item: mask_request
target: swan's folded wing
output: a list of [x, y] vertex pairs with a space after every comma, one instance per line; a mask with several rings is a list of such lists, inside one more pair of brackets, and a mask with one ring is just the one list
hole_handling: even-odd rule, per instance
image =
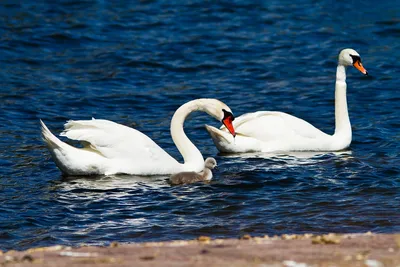
[[68, 121], [65, 125], [65, 130], [59, 135], [64, 136], [70, 139], [80, 141], [84, 144], [84, 147], [111, 159], [132, 159], [137, 162], [141, 162], [149, 160], [160, 160], [160, 158], [165, 158], [172, 159], [168, 154], [152, 140], [147, 136], [139, 131], [129, 127], [107, 120], [93, 120]]
[[[314, 139], [326, 134], [319, 130], [309, 123], [303, 120], [286, 113], [271, 111], [259, 111], [257, 112], [245, 114], [235, 119], [234, 123], [234, 127], [237, 134], [252, 137], [264, 141], [270, 141], [275, 139], [281, 139], [283, 135], [289, 137], [294, 135]], [[221, 130], [226, 130], [226, 128], [222, 125]]]

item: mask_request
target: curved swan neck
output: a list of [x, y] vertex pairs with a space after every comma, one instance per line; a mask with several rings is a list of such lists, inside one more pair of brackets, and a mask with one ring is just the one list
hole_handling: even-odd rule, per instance
[[346, 94], [347, 92], [346, 75], [346, 71], [345, 66], [339, 64], [337, 67], [336, 77], [335, 92], [335, 131], [334, 136], [339, 136], [342, 138], [350, 138], [350, 142], [352, 133], [347, 104], [347, 98]]
[[187, 116], [191, 113], [195, 111], [205, 111], [201, 101], [197, 100], [194, 100], [186, 103], [177, 109], [172, 118], [171, 123], [171, 128], [170, 128], [172, 139], [182, 156], [184, 161], [183, 165], [192, 167], [190, 168], [199, 172], [204, 168], [204, 161], [203, 157], [201, 153], [197, 148], [189, 139], [186, 135], [183, 128], [184, 122]]

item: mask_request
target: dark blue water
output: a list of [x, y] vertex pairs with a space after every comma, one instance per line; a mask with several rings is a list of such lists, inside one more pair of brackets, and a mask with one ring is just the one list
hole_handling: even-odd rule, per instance
[[[86, 1], [3, 1], [0, 5], [0, 134], [0, 250], [19, 249], [58, 244], [71, 245], [88, 244], [103, 245], [112, 241], [133, 242], [152, 240], [190, 239], [202, 235], [217, 237], [237, 237], [243, 234], [255, 235], [292, 233], [367, 232], [391, 233], [400, 231], [399, 89], [400, 57], [400, 1], [261, 1], [179, 1]], [[348, 70], [348, 101], [353, 130], [353, 141], [349, 151], [342, 153], [319, 154], [301, 153], [290, 155], [249, 155], [245, 157], [220, 155], [203, 127], [205, 123], [217, 126], [218, 122], [203, 114], [192, 116], [186, 124], [186, 131], [205, 156], [214, 156], [220, 164], [211, 183], [172, 187], [167, 184], [166, 177], [135, 177], [129, 176], [64, 179], [52, 161], [40, 137], [39, 118], [43, 119], [52, 131], [59, 133], [65, 120], [72, 119], [104, 118], [134, 127], [148, 135], [176, 158], [180, 157], [170, 137], [169, 124], [173, 112], [182, 104], [195, 98], [206, 97], [218, 98], [230, 106], [235, 115], [260, 110], [277, 110], [287, 112], [307, 120], [330, 134], [334, 129], [334, 83], [338, 51], [348, 46], [360, 52], [364, 64], [371, 76], [365, 77], [353, 68]]]

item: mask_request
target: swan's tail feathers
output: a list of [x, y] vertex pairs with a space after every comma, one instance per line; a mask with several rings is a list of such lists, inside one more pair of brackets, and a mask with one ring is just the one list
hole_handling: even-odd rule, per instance
[[213, 140], [213, 141], [217, 148], [220, 152], [230, 152], [235, 149], [236, 144], [235, 139], [229, 132], [225, 130], [221, 130], [214, 127], [213, 126], [205, 125], [206, 129], [210, 135]]
[[74, 147], [62, 141], [52, 134], [43, 121], [40, 120], [43, 140], [46, 142], [48, 149], [54, 162], [64, 175], [83, 175], [100, 174], [105, 173], [102, 160], [97, 153], [94, 153], [88, 149], [83, 149]]
[[67, 144], [64, 143], [60, 140], [53, 134], [50, 131], [42, 120], [40, 120], [41, 126], [42, 137], [43, 139], [49, 147], [50, 148], [60, 148]]
[[221, 130], [209, 125], [205, 125], [206, 129], [209, 133], [214, 142], [228, 142], [228, 143], [233, 141], [233, 137], [232, 136], [229, 132]]

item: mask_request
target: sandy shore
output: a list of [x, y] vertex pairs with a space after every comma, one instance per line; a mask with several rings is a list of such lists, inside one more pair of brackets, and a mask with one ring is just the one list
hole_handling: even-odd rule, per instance
[[47, 247], [30, 249], [25, 251], [9, 251], [5, 253], [0, 253], [0, 266], [118, 266], [227, 266], [231, 267], [242, 266], [275, 267], [340, 266], [354, 267], [358, 266], [379, 267], [386, 267], [391, 266], [400, 267], [400, 234], [367, 234], [348, 234], [344, 235], [332, 234], [319, 236], [311, 235], [285, 235], [278, 237], [255, 237], [245, 236], [240, 239], [217, 239], [213, 240], [208, 237], [202, 236], [196, 240], [184, 241], [158, 242], [126, 244], [113, 243], [107, 247], [84, 247], [74, 248], [62, 246]]

